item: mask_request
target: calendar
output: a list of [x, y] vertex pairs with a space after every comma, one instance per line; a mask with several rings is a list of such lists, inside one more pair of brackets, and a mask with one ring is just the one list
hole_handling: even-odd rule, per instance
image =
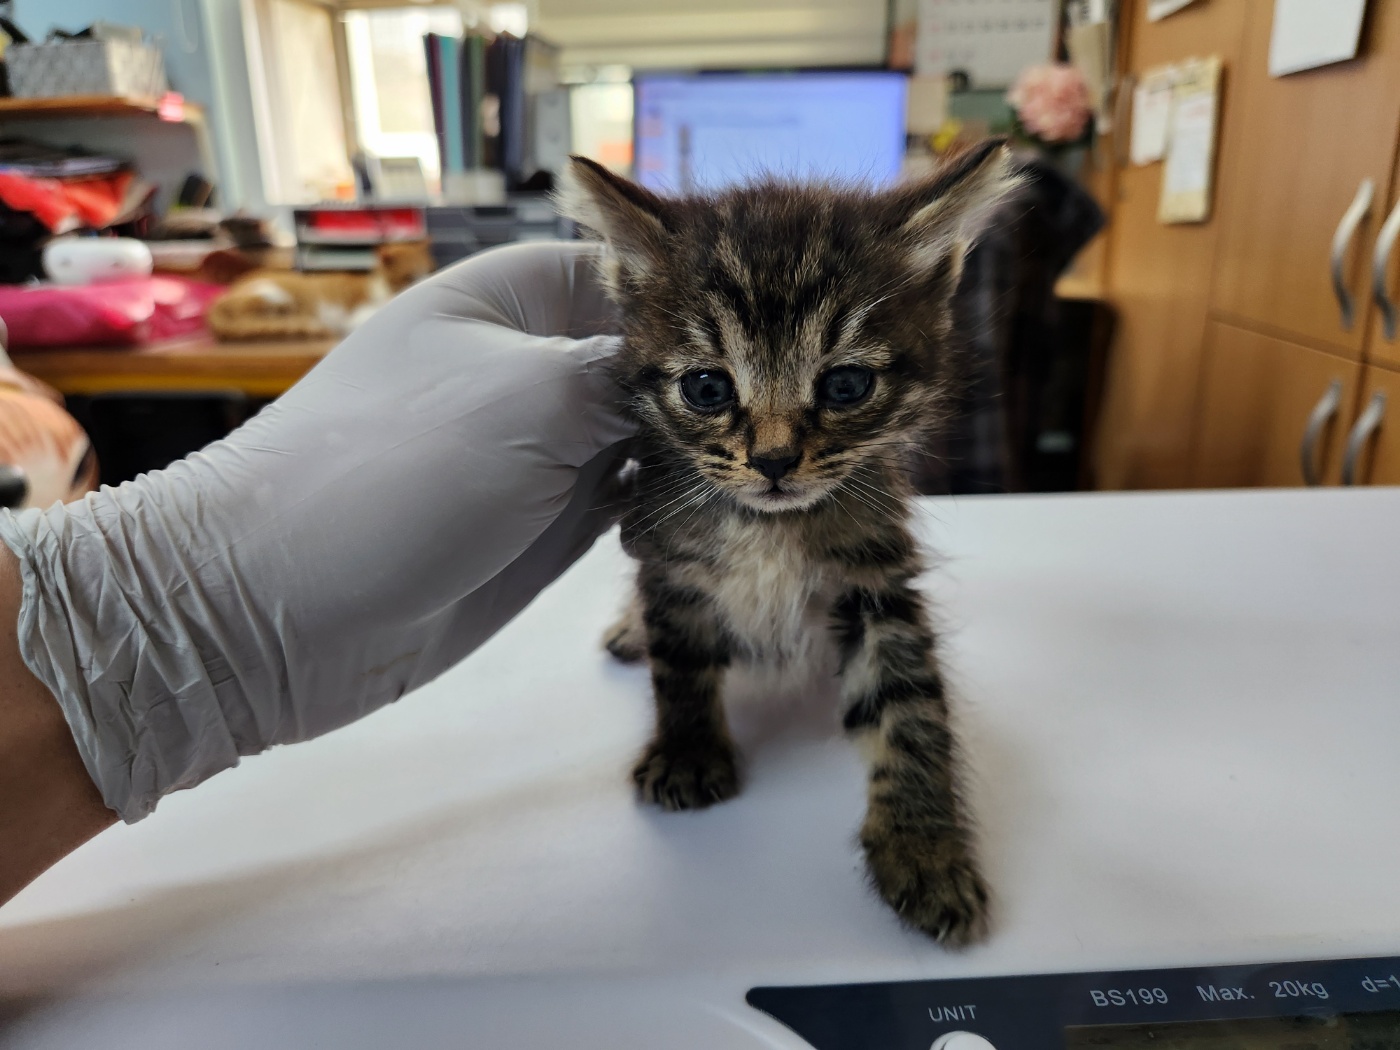
[[1008, 87], [1024, 67], [1050, 61], [1058, 6], [1055, 0], [920, 0], [915, 60], [918, 75], [943, 76], [956, 71], [966, 72], [975, 88]]

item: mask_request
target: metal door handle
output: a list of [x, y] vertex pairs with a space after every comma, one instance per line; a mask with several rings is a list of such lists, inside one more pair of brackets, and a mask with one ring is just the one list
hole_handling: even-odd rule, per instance
[[1323, 430], [1336, 415], [1340, 406], [1342, 391], [1342, 381], [1334, 379], [1314, 407], [1309, 417], [1302, 441], [1300, 451], [1302, 474], [1305, 485], [1313, 487], [1321, 484], [1320, 475], [1315, 462], [1315, 448]]
[[1334, 292], [1340, 308], [1342, 328], [1349, 331], [1355, 323], [1355, 311], [1354, 302], [1345, 280], [1345, 268], [1346, 256], [1358, 227], [1370, 210], [1374, 195], [1374, 181], [1368, 177], [1361, 184], [1354, 199], [1343, 216], [1334, 234], [1331, 249], [1331, 276]]
[[1349, 486], [1356, 484], [1356, 467], [1362, 453], [1369, 441], [1383, 421], [1387, 399], [1385, 392], [1378, 390], [1372, 396], [1365, 409], [1355, 424], [1347, 441], [1342, 472], [1342, 484]]
[[1398, 201], [1382, 228], [1377, 240], [1373, 257], [1372, 272], [1372, 290], [1374, 300], [1383, 315], [1384, 337], [1388, 340], [1394, 340], [1400, 327], [1400, 311], [1388, 295], [1387, 286], [1388, 265], [1400, 235], [1400, 201]]

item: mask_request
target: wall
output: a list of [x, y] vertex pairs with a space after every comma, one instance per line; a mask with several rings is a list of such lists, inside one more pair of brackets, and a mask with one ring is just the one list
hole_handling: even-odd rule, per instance
[[700, 5], [691, 0], [536, 0], [532, 27], [562, 47], [564, 66], [623, 64], [639, 68], [773, 67], [880, 64], [885, 58], [887, 25], [887, 0], [710, 0]]
[[99, 20], [142, 27], [148, 34], [163, 38], [168, 75], [173, 87], [192, 100], [207, 106], [213, 103], [214, 90], [209, 70], [210, 62], [204, 39], [201, 0], [110, 0], [30, 0], [15, 4], [20, 27], [35, 38], [43, 38], [52, 27], [76, 32]]

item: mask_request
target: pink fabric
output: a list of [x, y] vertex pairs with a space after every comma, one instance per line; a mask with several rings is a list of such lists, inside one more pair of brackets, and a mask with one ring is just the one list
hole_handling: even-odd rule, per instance
[[98, 345], [133, 346], [205, 332], [205, 317], [210, 303], [226, 288], [172, 276], [161, 275], [82, 286], [0, 286], [0, 315], [9, 327], [11, 349]]

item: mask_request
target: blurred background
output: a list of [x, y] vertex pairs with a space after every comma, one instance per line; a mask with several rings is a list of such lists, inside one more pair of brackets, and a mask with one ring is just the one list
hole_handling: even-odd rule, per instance
[[501, 243], [575, 236], [548, 196], [570, 152], [585, 154], [661, 193], [709, 191], [766, 172], [886, 185], [930, 169], [941, 155], [991, 134], [1010, 136], [1026, 182], [973, 253], [957, 297], [968, 372], [958, 418], [914, 466], [925, 493], [1394, 483], [1400, 479], [1400, 429], [1386, 416], [1390, 391], [1400, 389], [1395, 266], [1400, 129], [1400, 5], [1371, 0], [872, 0], [532, 0], [528, 2], [348, 0], [15, 0], [0, 4], [0, 305], [10, 360], [0, 375], [0, 503], [41, 504], [159, 467], [225, 434], [295, 382], [358, 320], [414, 278]]

